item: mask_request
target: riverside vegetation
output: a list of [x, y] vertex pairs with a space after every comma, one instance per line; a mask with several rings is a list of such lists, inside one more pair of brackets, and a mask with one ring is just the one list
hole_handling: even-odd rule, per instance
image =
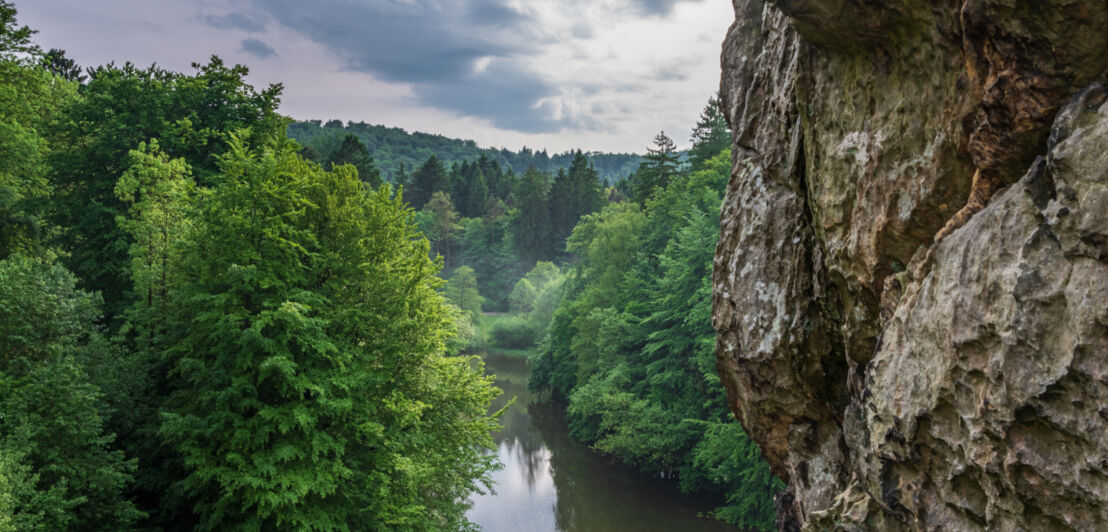
[[[694, 130], [692, 150], [681, 154], [663, 133], [644, 157], [574, 152], [551, 158], [544, 153], [419, 153], [365, 144], [367, 125], [291, 124], [276, 112], [282, 87], [255, 88], [243, 81], [248, 71], [213, 58], [190, 74], [113, 63], [83, 71], [60, 50], [43, 51], [32, 42], [33, 31], [17, 24], [12, 4], [0, 3], [0, 530], [238, 529], [443, 530], [474, 528], [464, 517], [472, 495], [489, 489], [496, 416], [488, 407], [499, 392], [471, 352], [486, 343], [519, 348], [537, 346], [529, 386], [566, 405], [572, 436], [654, 475], [677, 478], [682, 491], [713, 494], [725, 501], [714, 516], [736, 525], [765, 528], [772, 524], [772, 494], [781, 487], [726, 408], [712, 353], [709, 274], [721, 194], [729, 174], [729, 133], [713, 101]], [[506, 313], [490, 329], [479, 319], [483, 310]], [[373, 153], [393, 153], [387, 172], [379, 172]]]

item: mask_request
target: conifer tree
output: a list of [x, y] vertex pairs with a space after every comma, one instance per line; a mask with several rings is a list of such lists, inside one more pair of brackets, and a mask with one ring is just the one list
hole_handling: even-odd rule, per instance
[[662, 131], [655, 137], [653, 146], [649, 148], [645, 160], [640, 166], [634, 177], [632, 187], [634, 198], [640, 205], [645, 205], [646, 200], [659, 188], [665, 188], [678, 172], [679, 160], [674, 141]]
[[475, 174], [470, 183], [468, 192], [466, 196], [467, 207], [464, 215], [468, 217], [479, 217], [484, 216], [490, 199], [490, 194], [483, 171], [477, 166]]
[[346, 134], [341, 142], [329, 156], [327, 161], [332, 169], [335, 165], [350, 164], [357, 169], [359, 178], [370, 186], [375, 188], [382, 184], [380, 172], [376, 167], [367, 147], [354, 134]]
[[694, 171], [700, 169], [713, 157], [730, 146], [731, 140], [730, 130], [720, 109], [720, 102], [718, 93], [711, 97], [701, 114], [691, 134], [692, 146], [689, 151], [689, 161]]
[[431, 155], [412, 175], [410, 185], [405, 191], [404, 197], [412, 207], [419, 210], [430, 200], [435, 191], [448, 191], [449, 179], [445, 168], [441, 162], [435, 155]]
[[604, 198], [598, 175], [586, 156], [578, 149], [567, 172], [560, 170], [551, 187], [550, 198], [551, 239], [560, 255], [565, 241], [582, 216], [595, 212], [603, 206]]
[[551, 230], [547, 199], [548, 190], [547, 177], [532, 167], [522, 177], [517, 187], [516, 196], [518, 212], [512, 225], [513, 239], [517, 251], [521, 259], [527, 264], [551, 258]]

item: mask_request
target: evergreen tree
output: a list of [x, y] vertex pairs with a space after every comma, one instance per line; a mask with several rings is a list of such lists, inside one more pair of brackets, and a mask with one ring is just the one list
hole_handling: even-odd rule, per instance
[[328, 157], [328, 161], [330, 169], [337, 165], [350, 164], [356, 168], [360, 179], [372, 187], [376, 188], [382, 184], [380, 172], [376, 167], [367, 147], [354, 135], [348, 134]]
[[447, 172], [440, 160], [436, 156], [432, 155], [412, 174], [410, 186], [405, 191], [405, 198], [410, 205], [417, 210], [422, 208], [431, 198], [434, 193], [440, 191], [447, 191], [449, 182]]
[[657, 188], [665, 188], [678, 172], [679, 162], [676, 146], [671, 138], [661, 132], [655, 137], [653, 147], [648, 148], [648, 153], [645, 157], [645, 161], [641, 164], [633, 179], [632, 188], [634, 198], [640, 205], [644, 205]]
[[460, 163], [455, 162], [450, 167], [448, 174], [448, 182], [451, 188], [444, 190], [451, 198], [455, 207], [461, 216], [466, 217], [465, 209], [468, 207], [468, 188], [469, 182], [472, 177], [471, 165], [467, 160]]
[[410, 177], [405, 167], [404, 163], [400, 163], [398, 168], [392, 180], [393, 184], [398, 188], [408, 188]]
[[597, 173], [583, 153], [579, 150], [576, 151], [568, 172], [559, 171], [550, 189], [550, 214], [552, 233], [551, 239], [560, 254], [565, 241], [580, 218], [598, 210], [604, 205], [604, 197]]
[[689, 151], [689, 160], [693, 170], [698, 170], [710, 159], [730, 146], [731, 140], [731, 133], [724, 116], [720, 109], [720, 102], [718, 93], [711, 98], [700, 116], [691, 136], [692, 146]]
[[539, 260], [548, 260], [552, 257], [551, 238], [551, 230], [547, 199], [548, 190], [547, 177], [532, 167], [523, 176], [518, 185], [515, 193], [517, 200], [517, 212], [512, 224], [512, 236], [516, 251], [525, 264], [531, 264]]
[[490, 195], [488, 186], [487, 186], [484, 173], [477, 167], [476, 172], [471, 181], [468, 192], [466, 196], [467, 206], [466, 210], [464, 214], [468, 217], [479, 217], [484, 216], [490, 200]]

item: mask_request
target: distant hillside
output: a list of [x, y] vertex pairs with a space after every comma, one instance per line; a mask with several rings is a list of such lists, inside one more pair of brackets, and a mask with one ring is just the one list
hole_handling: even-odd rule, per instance
[[[363, 123], [350, 123], [344, 126], [340, 120], [332, 120], [324, 124], [320, 119], [292, 123], [288, 129], [289, 136], [305, 146], [310, 146], [321, 153], [326, 153], [348, 133], [355, 134], [369, 149], [377, 167], [381, 170], [383, 177], [390, 180], [401, 164], [410, 170], [424, 162], [433, 153], [448, 166], [452, 163], [478, 159], [482, 155], [519, 174], [532, 166], [544, 172], [554, 173], [561, 168], [568, 168], [572, 159], [572, 152], [549, 155], [545, 150], [536, 152], [526, 147], [517, 152], [504, 149], [479, 148], [474, 141], [450, 138], [440, 135], [418, 132], [410, 133], [402, 129]], [[637, 154], [586, 152], [587, 157], [593, 164], [602, 179], [610, 184], [633, 172], [643, 159]]]

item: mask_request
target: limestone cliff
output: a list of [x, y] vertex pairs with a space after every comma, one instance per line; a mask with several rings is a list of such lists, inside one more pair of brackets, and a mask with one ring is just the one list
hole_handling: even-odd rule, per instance
[[1100, 83], [1108, 82], [1108, 3], [1103, 0], [887, 0], [734, 0], [736, 17], [723, 48], [722, 105], [734, 132], [734, 168], [721, 215], [721, 237], [714, 264], [713, 320], [718, 333], [718, 364], [732, 408], [789, 488], [778, 498], [779, 526], [793, 529], [1108, 530], [1108, 93]]

